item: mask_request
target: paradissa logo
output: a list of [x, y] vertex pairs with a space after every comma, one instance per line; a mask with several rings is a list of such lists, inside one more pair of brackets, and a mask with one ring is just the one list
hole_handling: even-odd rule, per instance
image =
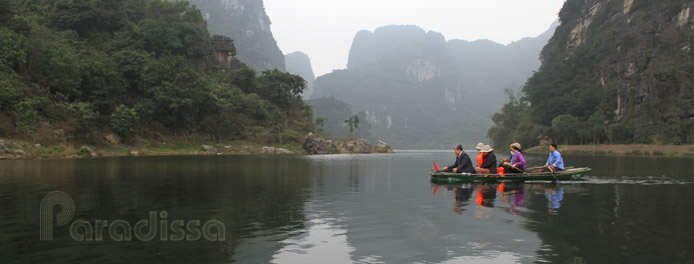
[[[105, 231], [113, 241], [131, 241], [133, 236], [139, 241], [149, 241], [155, 239], [158, 232], [160, 241], [197, 241], [203, 237], [209, 241], [225, 241], [225, 227], [223, 223], [217, 220], [210, 220], [204, 223], [200, 229], [201, 220], [192, 220], [185, 222], [181, 220], [167, 220], [168, 213], [164, 211], [149, 211], [149, 218], [137, 221], [133, 227], [129, 222], [122, 220], [95, 220], [91, 222], [80, 219], [71, 222], [69, 229], [70, 236], [77, 241], [102, 241]], [[44, 241], [53, 240], [53, 220], [55, 215], [55, 226], [65, 226], [72, 220], [75, 210], [74, 200], [65, 192], [55, 191], [45, 195], [40, 204], [40, 239]], [[60, 206], [60, 210], [54, 215], [54, 206]]]

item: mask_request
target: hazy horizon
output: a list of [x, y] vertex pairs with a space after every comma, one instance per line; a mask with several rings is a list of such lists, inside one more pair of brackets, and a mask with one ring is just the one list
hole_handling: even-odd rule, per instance
[[[416, 25], [427, 31], [434, 31], [443, 34], [447, 40], [458, 39], [469, 41], [488, 40], [505, 45], [529, 37], [535, 37], [545, 32], [558, 17], [558, 13], [565, 0], [538, 0], [526, 1], [496, 0], [481, 2], [457, 2], [434, 0], [427, 3], [430, 8], [423, 11], [420, 6], [421, 2], [385, 0], [375, 2], [362, 0], [348, 1], [329, 1], [299, 0], [293, 1], [265, 0], [265, 8], [272, 23], [272, 32], [280, 48], [284, 54], [300, 51], [309, 55], [316, 78], [333, 70], [346, 68], [347, 60], [352, 41], [356, 33], [361, 30], [373, 31], [379, 27], [389, 25]], [[393, 12], [393, 6], [397, 6], [398, 12]]]

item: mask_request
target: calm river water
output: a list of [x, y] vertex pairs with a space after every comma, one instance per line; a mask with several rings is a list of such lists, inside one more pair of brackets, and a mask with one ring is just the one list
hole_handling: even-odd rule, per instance
[[[431, 184], [427, 175], [434, 159], [440, 166], [453, 162], [453, 152], [401, 151], [392, 155], [264, 156], [193, 156], [13, 161], [0, 161], [0, 263], [404, 263], [693, 263], [694, 256], [694, 159], [665, 157], [615, 157], [565, 156], [566, 165], [593, 167], [586, 181], [569, 183], [477, 184], [438, 186]], [[144, 239], [135, 235], [138, 222], [150, 223], [139, 230], [155, 235]], [[53, 207], [46, 195], [58, 190], [63, 198]], [[529, 165], [543, 163], [546, 156], [528, 156]], [[69, 215], [66, 200], [74, 202], [73, 215]], [[41, 240], [48, 232], [53, 238]], [[51, 224], [42, 226], [42, 217]]]

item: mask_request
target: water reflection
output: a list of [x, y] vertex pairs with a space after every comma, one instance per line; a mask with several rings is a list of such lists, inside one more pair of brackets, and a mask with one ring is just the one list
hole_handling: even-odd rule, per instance
[[558, 214], [558, 210], [561, 206], [561, 202], [563, 199], [564, 194], [563, 189], [560, 185], [559, 185], [551, 187], [547, 186], [545, 189], [545, 196], [547, 197], [548, 203], [548, 212], [551, 214], [556, 215]]
[[[689, 184], [694, 165], [691, 160], [602, 157], [598, 159], [566, 155], [565, 160], [577, 166], [592, 166], [595, 174], [585, 183], [520, 183], [431, 185], [423, 175], [433, 160], [444, 160], [449, 153], [404, 152], [393, 155], [358, 155], [266, 157], [256, 156], [159, 157], [50, 161], [0, 161], [0, 263], [236, 263], [449, 263], [472, 262], [508, 263], [548, 262], [553, 263], [686, 263], [694, 258], [694, 210], [690, 210], [694, 195], [694, 185]], [[38, 205], [42, 196], [53, 190], [65, 191], [73, 196], [78, 208], [75, 219], [124, 219], [131, 222], [141, 219], [149, 210], [168, 211], [170, 219], [218, 219], [226, 225], [227, 239], [224, 243], [118, 242], [80, 243], [71, 240], [64, 228], [54, 235], [61, 240], [46, 244], [38, 241]], [[668, 181], [639, 182], [643, 176], [666, 174]], [[544, 162], [544, 154], [535, 163]]]
[[474, 195], [474, 215], [478, 218], [489, 218], [491, 213], [490, 209], [494, 207], [498, 199], [501, 204], [496, 206], [497, 207], [512, 215], [519, 215], [524, 210], [524, 205], [526, 201], [526, 188], [537, 193], [543, 192], [547, 200], [547, 212], [552, 215], [558, 215], [559, 209], [564, 196], [564, 188], [561, 184], [549, 183], [537, 183], [527, 184], [520, 182], [505, 182], [501, 183], [468, 183], [456, 185], [444, 184], [433, 184], [434, 192], [435, 196], [438, 189], [442, 188], [449, 192], [453, 193], [454, 201], [453, 212], [460, 214], [467, 210]]
[[525, 189], [523, 183], [511, 182], [505, 183], [500, 183], [497, 188], [497, 193], [498, 191], [502, 202], [509, 204], [509, 206], [506, 210], [509, 214], [518, 215], [520, 212], [520, 208], [524, 207], [525, 195]]

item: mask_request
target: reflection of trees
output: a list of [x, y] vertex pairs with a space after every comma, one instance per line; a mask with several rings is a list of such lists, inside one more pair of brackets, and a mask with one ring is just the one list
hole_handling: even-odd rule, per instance
[[694, 215], [689, 211], [691, 202], [694, 197], [690, 186], [658, 185], [590, 185], [587, 193], [565, 195], [561, 203], [561, 209], [558, 215], [547, 214], [547, 202], [544, 195], [531, 195], [530, 209], [528, 229], [537, 232], [542, 240], [551, 250], [538, 250], [539, 257], [554, 263], [684, 263], [694, 258], [694, 229], [689, 227], [694, 220]]
[[[306, 191], [309, 185], [308, 168], [299, 158], [275, 157], [262, 158], [241, 156], [189, 157], [156, 157], [79, 160], [41, 161], [18, 171], [16, 166], [24, 166], [22, 162], [7, 164], [1, 169], [0, 188], [0, 227], [0, 262], [6, 263], [18, 260], [56, 263], [81, 261], [107, 263], [119, 263], [137, 261], [203, 263], [216, 263], [229, 261], [242, 239], [262, 234], [303, 228], [304, 219], [303, 204], [307, 198]], [[147, 217], [148, 211], [168, 211], [168, 220], [219, 220], [226, 225], [226, 242], [211, 242], [203, 240], [192, 242], [159, 241], [159, 237], [152, 241], [113, 242], [106, 236], [103, 242], [76, 242], [71, 239], [65, 226], [56, 228], [54, 242], [39, 242], [38, 217], [38, 206], [43, 195], [53, 190], [61, 190], [71, 195], [77, 208], [74, 219], [94, 220], [98, 219], [111, 220], [122, 219], [132, 223]], [[275, 249], [269, 249], [267, 262]], [[12, 178], [6, 178], [8, 171], [13, 171]]]

